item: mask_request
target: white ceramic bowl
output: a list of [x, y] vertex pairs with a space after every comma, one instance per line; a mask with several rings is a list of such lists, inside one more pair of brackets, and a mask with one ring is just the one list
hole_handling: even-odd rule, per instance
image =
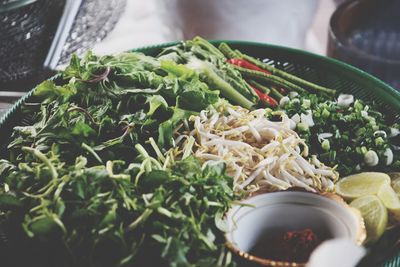
[[305, 192], [286, 191], [282, 192], [267, 193], [255, 196], [241, 202], [244, 205], [236, 205], [226, 215], [229, 230], [226, 235], [227, 246], [240, 256], [266, 266], [304, 266], [306, 263], [284, 262], [261, 258], [249, 254], [250, 251], [263, 234], [273, 231], [285, 231], [302, 230], [306, 228], [310, 228], [322, 239], [341, 238], [352, 240], [360, 246], [365, 239], [365, 227], [359, 212], [347, 206], [343, 200], [335, 195], [331, 194], [323, 195]]

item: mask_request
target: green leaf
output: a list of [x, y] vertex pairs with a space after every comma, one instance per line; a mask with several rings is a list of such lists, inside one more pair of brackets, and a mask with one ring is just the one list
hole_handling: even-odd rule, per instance
[[71, 57], [70, 63], [68, 67], [66, 69], [63, 74], [66, 77], [80, 77], [82, 72], [84, 72], [84, 68], [81, 65], [81, 61], [79, 57], [75, 54], [74, 53]]
[[20, 200], [16, 197], [12, 195], [5, 193], [1, 194], [0, 195], [0, 210], [5, 211], [17, 209], [22, 207], [23, 205], [22, 201]]
[[171, 145], [172, 144], [173, 132], [173, 125], [171, 121], [170, 120], [164, 121], [166, 122], [161, 123], [158, 129], [158, 135], [159, 133], [158, 141], [158, 145], [161, 147], [167, 147]]
[[71, 133], [74, 135], [79, 136], [88, 137], [96, 133], [94, 129], [92, 128], [87, 124], [83, 122], [77, 122], [72, 129]]
[[58, 223], [51, 217], [45, 217], [36, 220], [29, 224], [29, 230], [33, 235], [34, 236], [46, 239], [51, 238], [52, 236], [61, 234], [62, 230]]
[[225, 174], [226, 168], [226, 164], [222, 161], [213, 161], [215, 162], [210, 162], [205, 165], [204, 173], [211, 173], [216, 176], [220, 176]]
[[219, 99], [217, 90], [215, 93], [208, 93], [208, 94], [198, 90], [192, 90], [194, 91], [190, 91], [182, 92], [177, 98], [177, 107], [184, 109], [196, 111], [200, 111], [206, 108], [210, 105], [215, 103]]
[[7, 173], [10, 169], [14, 168], [15, 166], [8, 161], [6, 160], [0, 160], [0, 177], [2, 177], [2, 175]]
[[189, 250], [189, 247], [183, 244], [181, 241], [174, 237], [169, 237], [167, 241], [167, 243], [163, 250], [161, 255], [163, 259], [165, 259], [169, 264], [169, 266], [174, 267], [182, 267], [190, 265], [187, 259], [186, 254]]
[[53, 81], [47, 80], [37, 86], [34, 94], [38, 97], [44, 99], [46, 103], [59, 98], [64, 102], [70, 98], [74, 93], [75, 95], [75, 91], [71, 86], [71, 88], [67, 85], [61, 86], [57, 86]]
[[197, 175], [202, 172], [201, 167], [200, 161], [198, 159], [191, 155], [183, 160], [176, 163], [174, 167], [174, 171], [185, 177], [193, 177]]
[[153, 170], [145, 175], [141, 180], [141, 185], [146, 188], [151, 189], [157, 188], [159, 186], [170, 179], [171, 179], [170, 175], [168, 172], [160, 170]]
[[155, 234], [151, 236], [153, 239], [160, 243], [167, 243], [167, 240], [163, 237], [160, 235]]
[[117, 215], [116, 210], [117, 206], [115, 203], [109, 212], [108, 210], [108, 212], [101, 221], [99, 225], [100, 229], [101, 228], [111, 225], [114, 225], [116, 221], [117, 217]]
[[162, 96], [158, 95], [155, 95], [151, 97], [148, 99], [149, 106], [150, 104], [149, 110], [146, 114], [150, 116], [153, 115], [156, 110], [161, 106], [165, 107], [166, 108], [168, 107], [168, 103], [166, 101]]
[[161, 147], [170, 147], [172, 144], [173, 134], [173, 130], [178, 124], [180, 122], [184, 119], [188, 119], [191, 115], [195, 115], [197, 113], [189, 111], [188, 111], [175, 107], [173, 108], [172, 109], [173, 113], [172, 117], [168, 120], [160, 124], [160, 125], [158, 129], [159, 134], [158, 141], [158, 145]]

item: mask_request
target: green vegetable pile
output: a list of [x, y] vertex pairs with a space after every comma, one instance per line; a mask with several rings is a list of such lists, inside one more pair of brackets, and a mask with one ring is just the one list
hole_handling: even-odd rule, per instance
[[15, 127], [11, 142], [8, 146], [9, 159], [0, 161], [0, 225], [9, 240], [9, 253], [4, 253], [4, 258], [18, 251], [24, 256], [4, 259], [19, 266], [232, 266], [230, 254], [225, 251], [223, 233], [218, 227], [223, 228], [222, 217], [234, 199], [232, 178], [225, 175], [223, 163], [201, 166], [196, 158], [173, 159], [165, 153], [171, 147], [174, 128], [185, 119], [219, 100], [219, 91], [211, 91], [206, 83], [202, 82], [197, 73], [172, 61], [160, 60], [137, 53], [126, 53], [115, 56], [97, 57], [90, 53], [84, 59], [72, 58], [70, 66], [60, 74], [59, 81], [46, 81], [39, 85], [33, 99], [23, 107], [23, 111], [31, 121], [28, 125]]
[[[47, 156], [35, 149], [23, 148], [27, 152], [26, 160], [33, 163], [11, 168], [5, 181], [16, 194], [2, 194], [0, 198], [4, 227], [11, 238], [22, 235], [21, 230], [32, 240], [24, 245], [25, 236], [13, 247], [24, 254], [24, 259], [14, 258], [9, 260], [23, 266], [33, 261], [38, 266], [234, 266], [225, 250], [223, 239], [217, 225], [223, 229], [222, 216], [233, 199], [232, 179], [224, 174], [224, 164], [202, 167], [195, 158], [189, 157], [172, 165], [171, 169], [162, 167], [160, 162], [151, 157], [143, 150], [142, 164], [130, 163], [127, 168], [122, 160], [108, 161], [106, 166], [87, 166], [87, 159], [82, 156], [77, 158], [75, 164], [67, 167], [65, 162], [61, 162], [55, 145]], [[31, 253], [34, 245], [42, 248], [29, 258], [23, 253]], [[21, 225], [22, 229], [15, 229], [15, 225]], [[20, 248], [25, 245], [27, 252]]]
[[344, 106], [333, 100], [327, 100], [326, 98], [311, 94], [295, 95], [287, 100], [281, 107], [290, 117], [297, 116], [298, 119], [302, 114], [312, 113], [313, 125], [311, 126], [300, 121], [297, 125], [296, 130], [302, 138], [306, 140], [309, 145], [312, 154], [318, 155], [319, 160], [330, 166], [337, 166], [339, 173], [343, 176], [359, 172], [360, 170], [367, 171], [378, 171], [387, 172], [400, 170], [400, 155], [399, 150], [395, 145], [398, 140], [399, 136], [395, 134], [400, 128], [399, 124], [388, 125], [383, 114], [376, 109], [373, 105], [369, 105], [359, 99], [355, 101], [348, 106]]
[[[7, 156], [0, 161], [0, 239], [7, 239], [7, 246], [0, 248], [3, 266], [86, 266], [174, 266], [235, 266], [235, 262], [224, 246], [223, 232], [225, 228], [222, 216], [241, 195], [232, 191], [233, 179], [225, 174], [225, 163], [217, 162], [202, 164], [186, 152], [182, 158], [174, 158], [174, 132], [180, 127], [191, 128], [188, 118], [224, 98], [233, 103], [247, 108], [268, 107], [272, 118], [275, 111], [282, 109], [291, 116], [305, 114], [311, 109], [315, 126], [311, 126], [302, 120], [295, 122], [295, 128], [308, 143], [312, 152], [328, 165], [337, 165], [342, 174], [352, 173], [358, 169], [400, 168], [399, 153], [393, 147], [389, 132], [399, 130], [398, 125], [386, 127], [383, 115], [359, 100], [344, 109], [333, 99], [334, 90], [308, 82], [234, 50], [223, 44], [218, 48], [197, 36], [192, 40], [167, 48], [157, 58], [138, 53], [123, 53], [118, 55], [98, 57], [89, 52], [82, 60], [74, 55], [69, 66], [54, 80], [45, 81], [38, 86], [34, 96], [23, 106], [24, 120], [22, 125], [15, 127], [7, 148]], [[372, 167], [365, 155], [374, 150], [379, 158], [384, 158], [389, 147], [395, 156], [390, 165], [381, 160]], [[332, 133], [332, 137], [318, 140], [318, 133]], [[348, 125], [358, 130], [352, 132]]]

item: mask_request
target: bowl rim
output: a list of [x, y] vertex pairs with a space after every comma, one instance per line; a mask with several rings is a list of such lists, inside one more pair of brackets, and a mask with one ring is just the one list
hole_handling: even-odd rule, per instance
[[329, 23], [328, 31], [328, 35], [332, 38], [335, 43], [336, 41], [338, 45], [347, 51], [351, 52], [358, 56], [368, 60], [375, 61], [381, 63], [395, 65], [400, 65], [400, 60], [394, 60], [389, 58], [385, 58], [381, 57], [368, 53], [361, 49], [357, 49], [355, 46], [347, 45], [344, 37], [337, 29], [339, 28], [338, 25], [341, 18], [346, 11], [355, 7], [363, 1], [361, 0], [352, 0], [354, 1], [347, 0], [340, 4], [331, 16]]
[[[318, 193], [306, 191], [299, 191], [295, 190], [293, 191], [278, 191], [272, 192], [252, 195], [240, 201], [246, 201], [255, 198], [262, 198], [265, 194], [284, 193], [300, 193], [313, 195], [317, 197], [321, 197], [331, 201], [337, 205], [337, 206], [347, 210], [357, 220], [358, 226], [357, 232], [355, 234], [355, 240], [353, 240], [357, 246], [361, 246], [366, 239], [366, 231], [365, 224], [360, 212], [356, 209], [351, 207], [339, 196], [333, 193], [329, 192], [322, 192]], [[240, 249], [232, 242], [228, 240], [229, 231], [224, 233], [225, 242], [225, 246], [230, 250], [239, 256], [246, 260], [257, 263], [264, 266], [285, 267], [306, 267], [308, 262], [294, 262], [275, 260], [264, 258], [257, 256], [251, 254]], [[232, 207], [225, 213], [226, 217], [230, 212], [237, 212], [238, 207], [240, 204]]]

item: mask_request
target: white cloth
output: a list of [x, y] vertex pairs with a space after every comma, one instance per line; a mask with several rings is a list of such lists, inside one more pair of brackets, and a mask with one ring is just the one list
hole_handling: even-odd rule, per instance
[[309, 262], [307, 265], [307, 267], [346, 267], [353, 267], [357, 265], [357, 264], [365, 254], [366, 252], [364, 248], [356, 245], [352, 241], [345, 239], [334, 239], [332, 240], [326, 241], [316, 248], [312, 254]]
[[99, 54], [108, 54], [127, 50], [138, 47], [165, 42], [191, 38], [197, 34], [210, 39], [233, 39], [266, 42], [281, 45], [308, 49], [314, 52], [325, 53], [329, 17], [335, 6], [332, 0], [218, 0], [128, 0], [126, 10], [112, 32], [100, 43], [95, 46], [94, 51]]
[[170, 24], [170, 29], [176, 29], [175, 39], [190, 39], [197, 35], [201, 36], [208, 39], [220, 39], [243, 40], [265, 42], [287, 46], [303, 48], [305, 39], [306, 33], [313, 20], [317, 7], [317, 0], [287, 0], [283, 1], [269, 0], [189, 0], [169, 0], [163, 2], [167, 11], [167, 16], [165, 21]]

